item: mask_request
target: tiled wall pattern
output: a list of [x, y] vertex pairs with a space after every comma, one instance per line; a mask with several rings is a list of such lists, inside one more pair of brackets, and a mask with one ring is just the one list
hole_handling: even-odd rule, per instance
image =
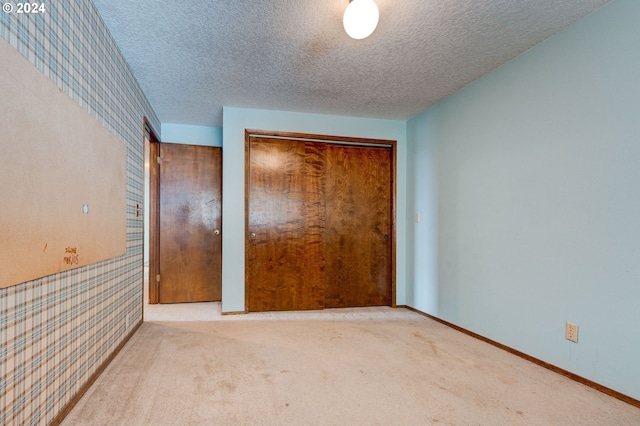
[[147, 116], [154, 129], [160, 129], [160, 123], [90, 0], [50, 0], [44, 2], [46, 12], [35, 14], [0, 13], [0, 37], [8, 42], [94, 117], [124, 142], [128, 148], [127, 184], [127, 255], [0, 290], [0, 425], [37, 425], [50, 423], [142, 318], [143, 238], [143, 219], [135, 217], [135, 205], [143, 203], [144, 180], [143, 155], [143, 116]]

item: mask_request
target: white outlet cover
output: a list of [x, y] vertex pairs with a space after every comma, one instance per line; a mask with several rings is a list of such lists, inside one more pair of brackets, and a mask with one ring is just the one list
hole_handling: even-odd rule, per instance
[[578, 326], [579, 325], [568, 322], [566, 324], [565, 337], [566, 339], [576, 343], [578, 342]]

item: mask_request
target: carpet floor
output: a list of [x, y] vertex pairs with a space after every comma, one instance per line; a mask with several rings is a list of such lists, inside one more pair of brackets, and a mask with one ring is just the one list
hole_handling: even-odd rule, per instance
[[231, 316], [218, 321], [180, 322], [145, 322], [65, 419], [63, 425], [427, 425], [640, 425], [640, 409], [608, 396], [408, 310], [387, 308], [382, 310], [328, 310], [322, 314], [294, 315], [286, 313], [280, 314]]

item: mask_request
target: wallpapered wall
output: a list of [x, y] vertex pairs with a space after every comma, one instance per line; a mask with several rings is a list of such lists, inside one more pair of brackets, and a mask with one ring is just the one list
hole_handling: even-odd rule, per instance
[[[135, 215], [135, 204], [142, 205], [144, 192], [143, 116], [147, 116], [154, 129], [160, 130], [159, 121], [90, 0], [45, 2], [46, 11], [35, 14], [0, 13], [0, 37], [15, 48], [66, 93], [122, 141], [127, 147], [127, 252], [124, 256], [0, 290], [0, 424], [49, 424], [142, 318], [143, 240], [143, 218]], [[0, 140], [0, 144], [21, 142]]]

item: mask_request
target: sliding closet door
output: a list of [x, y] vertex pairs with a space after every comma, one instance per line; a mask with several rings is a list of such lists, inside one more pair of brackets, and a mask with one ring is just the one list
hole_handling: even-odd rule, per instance
[[391, 149], [385, 148], [330, 145], [326, 147], [325, 176], [325, 207], [326, 211], [325, 236], [325, 307], [386, 306], [391, 305], [392, 233]]
[[323, 205], [324, 187], [323, 169], [324, 145], [287, 140], [251, 137], [249, 144], [249, 195], [248, 206], [249, 214], [247, 242], [247, 301], [249, 311], [262, 311], [312, 309], [324, 308], [323, 251], [324, 209]]
[[393, 199], [392, 184], [392, 147], [363, 146], [316, 141], [305, 138], [291, 139], [263, 136], [250, 136], [248, 143], [248, 210], [246, 279], [247, 309], [253, 311], [320, 309], [325, 307], [388, 306], [392, 304]]

